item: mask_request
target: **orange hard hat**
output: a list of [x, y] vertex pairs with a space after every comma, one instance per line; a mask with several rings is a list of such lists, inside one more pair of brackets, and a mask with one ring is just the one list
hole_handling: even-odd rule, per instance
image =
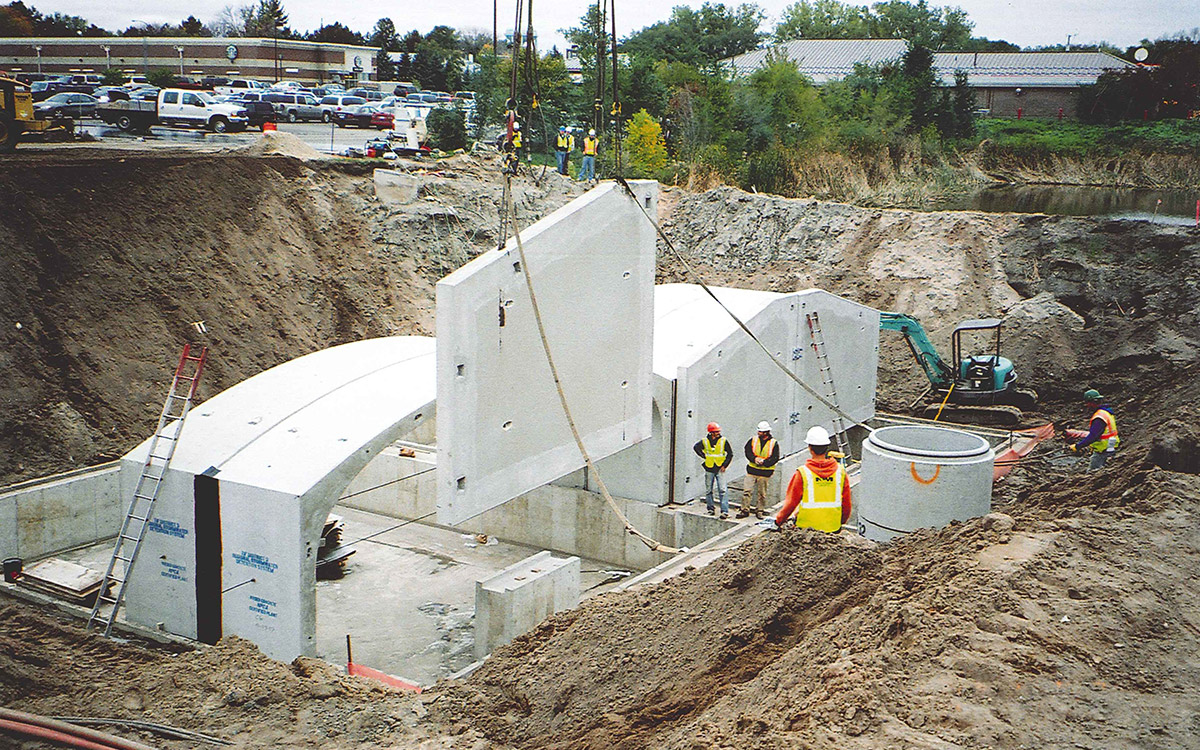
[[709, 433], [716, 432], [720, 432], [720, 426], [714, 422], [710, 422], [707, 426], [707, 430]]

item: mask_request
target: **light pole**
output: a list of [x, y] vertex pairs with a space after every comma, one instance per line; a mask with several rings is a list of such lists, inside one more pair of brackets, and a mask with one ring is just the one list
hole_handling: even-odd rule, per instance
[[110, 56], [111, 46], [107, 45], [102, 46], [106, 56], [106, 70], [111, 69], [111, 65]]
[[41, 75], [42, 71], [41, 52], [43, 48], [41, 45], [35, 45], [34, 47], [37, 54], [38, 73]]
[[183, 55], [185, 48], [182, 46], [175, 46], [175, 50], [176, 50], [179, 56], [180, 77], [182, 78], [184, 74], [184, 68]]
[[131, 23], [142, 24], [143, 28], [142, 42], [143, 50], [143, 75], [148, 74], [148, 47], [147, 34], [149, 23], [145, 21], [136, 19], [132, 19]]
[[280, 19], [276, 16], [273, 22], [274, 46], [274, 79], [277, 84], [280, 79], [280, 63], [278, 43], [278, 38], [282, 25]]

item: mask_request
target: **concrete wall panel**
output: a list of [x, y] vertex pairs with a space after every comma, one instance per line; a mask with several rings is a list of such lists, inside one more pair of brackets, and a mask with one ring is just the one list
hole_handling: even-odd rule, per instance
[[547, 551], [543, 551], [476, 583], [475, 636], [475, 654], [477, 659], [482, 659], [493, 650], [530, 630], [552, 614], [578, 606], [580, 594], [580, 561], [579, 557], [555, 558]]
[[[438, 360], [437, 365], [439, 522], [454, 525], [584, 465], [564, 418], [537, 329], [514, 240], [504, 250], [487, 253], [438, 283]], [[604, 183], [521, 233], [550, 345], [567, 395], [588, 451], [598, 460], [650, 437], [655, 232], [637, 205], [617, 184]], [[650, 215], [656, 215], [657, 183], [636, 181], [632, 186]]]
[[19, 484], [5, 489], [0, 498], [0, 557], [16, 556], [32, 561], [65, 549], [91, 543], [115, 535], [122, 515], [118, 465], [113, 463]]

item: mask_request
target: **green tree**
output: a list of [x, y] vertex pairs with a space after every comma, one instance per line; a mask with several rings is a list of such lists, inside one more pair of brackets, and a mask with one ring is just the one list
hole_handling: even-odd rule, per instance
[[781, 56], [769, 56], [766, 64], [751, 74], [741, 93], [743, 109], [741, 120], [746, 126], [748, 146], [754, 150], [773, 146], [796, 147], [813, 141], [822, 132], [822, 106], [818, 92], [810, 80], [800, 73], [795, 63]]
[[961, 49], [968, 43], [973, 25], [960, 7], [930, 7], [926, 0], [918, 0], [914, 3], [903, 0], [888, 0], [874, 4], [870, 25], [871, 37], [902, 39], [914, 44], [935, 49]]
[[870, 37], [870, 11], [867, 5], [859, 6], [840, 2], [836, 0], [802, 0], [785, 8], [773, 36], [778, 43], [799, 39], [832, 39], [865, 38]]
[[667, 165], [668, 156], [661, 126], [646, 110], [638, 110], [626, 125], [624, 144], [627, 161], [627, 172], [629, 176], [640, 177], [656, 177]]
[[293, 34], [287, 27], [289, 18], [280, 0], [259, 0], [258, 6], [246, 6], [240, 9], [246, 36], [271, 38], [277, 35], [281, 37], [289, 37]]
[[167, 88], [175, 86], [177, 82], [176, 76], [172, 69], [166, 68], [153, 68], [146, 74], [147, 82], [152, 85], [161, 88]]
[[123, 71], [111, 67], [101, 71], [101, 80], [103, 85], [114, 86], [120, 86], [124, 84], [125, 80], [125, 75]]
[[206, 36], [206, 30], [203, 23], [193, 15], [190, 15], [180, 23], [180, 27], [184, 35], [195, 37]]
[[380, 81], [390, 81], [397, 80], [397, 74], [396, 67], [388, 51], [385, 47], [380, 47], [375, 56], [376, 79]]
[[400, 51], [400, 41], [394, 23], [390, 18], [385, 17], [378, 20], [368, 39], [369, 44], [374, 47], [388, 50], [389, 51]]
[[311, 41], [364, 46], [366, 42], [361, 34], [352, 30], [338, 22], [321, 26], [307, 35], [307, 39]]
[[426, 121], [431, 147], [445, 151], [450, 151], [467, 147], [467, 134], [463, 117], [461, 113], [451, 109], [439, 108], [430, 112]]
[[682, 62], [698, 67], [714, 67], [722, 60], [757, 47], [763, 38], [758, 29], [765, 17], [764, 13], [757, 5], [743, 4], [733, 8], [720, 3], [705, 2], [699, 10], [680, 5], [673, 9], [669, 20], [651, 25], [631, 35], [622, 45], [622, 49], [630, 54], [644, 56], [656, 61]]

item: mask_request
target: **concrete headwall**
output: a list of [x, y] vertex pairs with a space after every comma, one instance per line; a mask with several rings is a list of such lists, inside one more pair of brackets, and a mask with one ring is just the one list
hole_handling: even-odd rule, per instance
[[18, 557], [31, 561], [67, 549], [109, 538], [117, 534], [125, 511], [125, 496], [120, 493], [119, 463], [114, 462], [23, 483], [0, 489], [0, 557]]

